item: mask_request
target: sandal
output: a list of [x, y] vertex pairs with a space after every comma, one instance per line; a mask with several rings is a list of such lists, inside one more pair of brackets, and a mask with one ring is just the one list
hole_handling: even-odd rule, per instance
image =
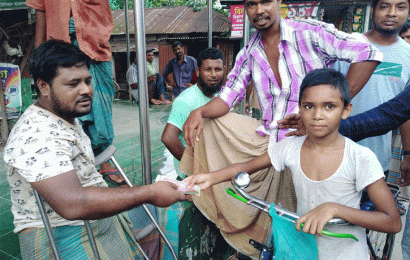
[[117, 182], [110, 178], [109, 175], [117, 175], [119, 177], [121, 176], [117, 169], [113, 169], [115, 170], [109, 170], [100, 172], [104, 180], [111, 184], [115, 186], [120, 186], [125, 185], [127, 184], [125, 180], [121, 182]]

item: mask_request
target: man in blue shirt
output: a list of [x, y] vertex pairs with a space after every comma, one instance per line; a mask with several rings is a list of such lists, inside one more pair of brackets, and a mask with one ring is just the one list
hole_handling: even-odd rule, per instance
[[[176, 57], [170, 60], [164, 69], [162, 74], [167, 84], [173, 86], [173, 94], [176, 98], [183, 90], [192, 86], [191, 80], [197, 66], [197, 62], [195, 58], [185, 55], [183, 50], [182, 43], [177, 41], [172, 44], [173, 53]], [[168, 75], [173, 72], [173, 83], [168, 79]]]

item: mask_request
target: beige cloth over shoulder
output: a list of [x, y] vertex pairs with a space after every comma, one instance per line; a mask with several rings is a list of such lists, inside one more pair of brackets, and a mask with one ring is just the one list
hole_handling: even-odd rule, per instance
[[[263, 137], [256, 133], [257, 128], [261, 123], [255, 119], [234, 113], [230, 113], [220, 118], [205, 121], [203, 132], [200, 141], [195, 143], [194, 149], [187, 146], [178, 170], [188, 175], [214, 171], [235, 163], [245, 162], [266, 152], [268, 148], [268, 136]], [[226, 189], [232, 186], [230, 182], [225, 182], [202, 191], [200, 197], [194, 196], [194, 203], [205, 216], [215, 223], [228, 243], [241, 252], [254, 258], [258, 256], [258, 252], [248, 243], [251, 238], [262, 243], [266, 241], [271, 222], [269, 215], [232, 197], [226, 193]], [[296, 211], [296, 197], [290, 172], [286, 171], [279, 173], [272, 168], [267, 168], [251, 175], [251, 184], [245, 191], [256, 197], [271, 203], [281, 203], [283, 207], [292, 211]]]

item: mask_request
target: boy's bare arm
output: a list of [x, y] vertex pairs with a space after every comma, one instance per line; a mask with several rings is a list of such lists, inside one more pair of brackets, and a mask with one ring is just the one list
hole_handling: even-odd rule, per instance
[[264, 154], [244, 163], [233, 164], [220, 170], [214, 172], [194, 175], [188, 177], [184, 181], [188, 182], [188, 189], [196, 185], [200, 186], [201, 190], [205, 189], [213, 185], [227, 181], [231, 180], [235, 177], [237, 173], [242, 172], [246, 172], [250, 174], [254, 173], [258, 171], [272, 166], [268, 152], [264, 153]]
[[397, 206], [390, 190], [383, 179], [381, 179], [366, 187], [367, 191], [371, 200], [377, 209], [371, 212], [349, 207], [339, 204], [330, 202], [321, 205], [306, 214], [297, 220], [295, 225], [296, 229], [300, 230], [300, 224], [305, 223], [302, 231], [313, 234], [321, 234], [324, 226], [331, 218], [341, 218], [353, 224], [363, 227], [367, 229], [374, 230], [386, 233], [398, 233], [401, 229], [401, 221]]

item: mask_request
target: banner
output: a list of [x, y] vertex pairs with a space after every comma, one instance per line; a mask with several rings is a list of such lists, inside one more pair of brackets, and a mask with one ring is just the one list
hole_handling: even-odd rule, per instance
[[3, 87], [6, 106], [6, 112], [8, 119], [14, 118], [18, 118], [20, 114], [22, 104], [21, 95], [21, 88], [20, 73], [18, 65], [11, 64], [7, 63], [0, 63], [0, 75], [2, 82]]
[[281, 4], [280, 14], [282, 18], [287, 19], [300, 19], [313, 18], [317, 18], [317, 17], [319, 13], [319, 6], [320, 2], [303, 2], [305, 3], [291, 4]]
[[27, 6], [25, 4], [25, 0], [1, 0], [0, 3], [0, 10], [4, 10], [19, 9], [27, 8]]
[[231, 34], [230, 38], [242, 38], [243, 36], [243, 32], [244, 12], [244, 6], [242, 5], [231, 5], [230, 7], [231, 15], [231, 19], [232, 25], [231, 30]]

